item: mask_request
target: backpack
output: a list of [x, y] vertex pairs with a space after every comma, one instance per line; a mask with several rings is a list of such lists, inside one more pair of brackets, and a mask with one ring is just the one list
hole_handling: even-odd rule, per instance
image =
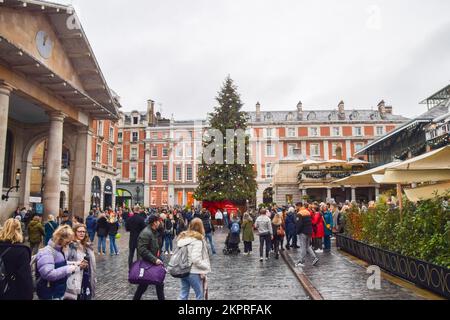
[[11, 277], [11, 276], [7, 274], [6, 269], [6, 267], [3, 258], [6, 254], [11, 248], [9, 246], [0, 256], [0, 295], [4, 295], [10, 290], [9, 281]]
[[176, 248], [174, 253], [170, 259], [169, 264], [168, 262], [167, 270], [173, 277], [178, 278], [183, 278], [189, 276], [191, 270], [192, 264], [188, 260], [188, 245]]
[[234, 234], [239, 234], [240, 232], [240, 226], [238, 222], [233, 222], [231, 228], [231, 233]]

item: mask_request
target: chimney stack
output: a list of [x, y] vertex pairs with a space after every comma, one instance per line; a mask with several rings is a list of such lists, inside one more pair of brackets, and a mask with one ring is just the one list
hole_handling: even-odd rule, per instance
[[147, 102], [147, 121], [150, 126], [155, 124], [154, 104], [154, 101], [149, 99]]
[[303, 110], [302, 103], [300, 100], [299, 103], [297, 105], [297, 118], [298, 120], [302, 120], [303, 118]]
[[256, 107], [256, 121], [260, 121], [261, 119], [261, 107], [259, 102], [257, 102]]

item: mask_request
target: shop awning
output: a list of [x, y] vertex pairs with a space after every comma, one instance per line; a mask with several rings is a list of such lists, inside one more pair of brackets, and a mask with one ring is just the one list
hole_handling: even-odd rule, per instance
[[422, 200], [425, 200], [433, 198], [437, 195], [441, 196], [447, 194], [450, 190], [450, 181], [447, 182], [424, 186], [412, 189], [404, 189], [404, 191], [409, 200], [415, 202]]
[[421, 155], [404, 161], [394, 166], [390, 169], [407, 170], [417, 170], [440, 169], [450, 169], [450, 146], [446, 146], [441, 148]]
[[343, 185], [375, 185], [379, 183], [373, 179], [372, 175], [377, 174], [383, 174], [386, 169], [398, 164], [400, 162], [393, 162], [356, 174], [355, 174], [345, 178], [333, 181], [332, 184]]
[[431, 182], [450, 181], [450, 170], [433, 169], [425, 170], [405, 170], [387, 169], [384, 174], [374, 174], [373, 178], [377, 183], [382, 184], [408, 184], [418, 182]]

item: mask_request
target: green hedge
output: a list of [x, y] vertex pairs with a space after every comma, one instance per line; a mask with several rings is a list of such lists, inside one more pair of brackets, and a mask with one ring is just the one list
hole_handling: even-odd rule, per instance
[[450, 208], [444, 198], [438, 197], [415, 204], [405, 200], [401, 220], [399, 210], [390, 208], [387, 204], [385, 197], [381, 197], [375, 207], [370, 209], [365, 213], [360, 213], [358, 208], [352, 207], [345, 215], [345, 231], [346, 235], [374, 246], [445, 267], [450, 269]]

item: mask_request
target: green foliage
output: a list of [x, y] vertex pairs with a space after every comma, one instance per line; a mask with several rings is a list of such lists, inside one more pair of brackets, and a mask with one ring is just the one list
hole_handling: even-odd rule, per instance
[[[211, 201], [219, 201], [228, 200], [236, 202], [241, 202], [247, 200], [251, 202], [255, 198], [257, 186], [256, 179], [256, 174], [253, 166], [250, 162], [249, 147], [249, 140], [247, 136], [245, 143], [245, 164], [230, 163], [218, 164], [207, 164], [203, 159], [202, 163], [199, 167], [198, 175], [199, 185], [196, 190], [194, 196], [196, 200]], [[245, 113], [241, 111], [243, 105], [232, 79], [227, 77], [220, 92], [216, 98], [219, 105], [209, 117], [209, 121], [211, 128], [220, 130], [224, 138], [223, 142], [217, 142], [219, 146], [223, 148], [223, 158], [226, 163], [227, 145], [226, 136], [226, 129], [241, 130], [247, 129], [247, 118]], [[234, 138], [234, 158], [238, 160], [238, 147], [237, 138]], [[205, 142], [204, 144], [205, 148], [210, 142]]]
[[353, 213], [346, 213], [346, 234], [374, 246], [449, 268], [450, 268], [450, 208], [446, 206], [444, 201], [445, 197], [436, 197], [432, 199], [423, 201], [416, 204], [405, 200], [403, 206], [402, 216], [399, 209], [390, 208], [386, 203], [385, 199], [381, 198], [377, 203], [375, 208], [370, 208], [366, 214], [362, 214], [361, 223], [355, 218]]

